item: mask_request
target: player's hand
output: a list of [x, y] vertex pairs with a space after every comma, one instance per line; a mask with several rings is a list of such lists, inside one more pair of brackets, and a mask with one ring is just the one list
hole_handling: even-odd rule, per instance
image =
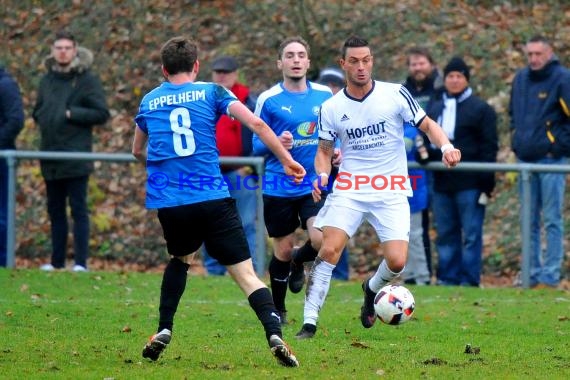
[[291, 150], [293, 146], [293, 135], [288, 131], [286, 131], [282, 133], [278, 138], [286, 150]]
[[329, 177], [325, 175], [319, 175], [313, 182], [312, 196], [315, 203], [319, 202], [321, 199], [322, 189], [326, 188], [328, 184]]
[[340, 164], [342, 160], [342, 154], [340, 149], [339, 148], [335, 148], [333, 153], [332, 160], [332, 165], [336, 167], [340, 166]]
[[297, 162], [293, 160], [289, 162], [282, 165], [287, 176], [292, 177], [294, 182], [298, 184], [302, 182], [306, 174], [304, 167]]
[[449, 167], [454, 167], [460, 162], [461, 158], [461, 153], [459, 149], [453, 148], [454, 149], [450, 149], [446, 150], [444, 154], [443, 153], [442, 161], [446, 167], [451, 168]]

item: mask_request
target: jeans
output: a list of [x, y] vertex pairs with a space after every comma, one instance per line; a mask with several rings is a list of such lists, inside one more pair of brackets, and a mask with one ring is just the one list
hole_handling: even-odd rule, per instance
[[[236, 205], [242, 224], [250, 250], [253, 262], [255, 268], [257, 260], [256, 253], [256, 218], [257, 214], [256, 195], [256, 191], [251, 189], [243, 188], [243, 177], [239, 178], [239, 171], [224, 172], [224, 176], [230, 188], [229, 193], [236, 201]], [[224, 275], [226, 271], [225, 267], [217, 262], [217, 260], [209, 256], [204, 246], [202, 247], [203, 263], [208, 273], [212, 275]]]
[[436, 246], [438, 255], [437, 283], [443, 285], [456, 285], [479, 286], [482, 263], [482, 237], [485, 207], [477, 202], [482, 191], [475, 189], [470, 189], [451, 193], [446, 193], [434, 191], [433, 196], [433, 208], [437, 234]]
[[427, 263], [423, 238], [422, 215], [422, 211], [418, 211], [410, 214], [410, 230], [408, 250], [408, 257], [405, 270], [402, 276], [405, 281], [413, 281], [417, 284], [430, 284], [430, 275]]
[[8, 175], [7, 171], [8, 171], [5, 159], [0, 159], [0, 267], [5, 267], [7, 263], [7, 221], [8, 193], [7, 195], [8, 190], [7, 185]]
[[68, 237], [67, 202], [68, 197], [73, 221], [73, 228], [74, 256], [75, 264], [87, 267], [86, 263], [88, 256], [89, 232], [89, 216], [87, 204], [87, 196], [88, 176], [68, 178], [53, 180], [46, 180], [47, 202], [47, 206], [51, 224], [52, 250], [51, 264], [56, 268], [65, 268], [65, 263]]
[[[561, 267], [564, 253], [563, 246], [563, 234], [564, 226], [562, 213], [566, 180], [566, 175], [559, 173], [533, 173], [530, 177], [530, 193], [531, 225], [530, 248], [531, 254], [530, 285], [533, 286], [541, 283], [551, 286], [557, 286], [560, 281]], [[534, 163], [545, 164], [558, 164], [562, 165], [567, 163], [567, 159], [545, 158]], [[542, 216], [545, 232], [546, 249], [543, 255], [541, 241], [541, 216]], [[522, 187], [519, 181], [520, 199], [522, 203]]]

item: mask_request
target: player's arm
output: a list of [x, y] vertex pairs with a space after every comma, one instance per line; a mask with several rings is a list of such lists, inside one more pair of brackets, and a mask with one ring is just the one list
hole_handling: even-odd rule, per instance
[[234, 102], [229, 107], [229, 113], [244, 125], [254, 132], [279, 160], [283, 166], [286, 174], [295, 177], [295, 182], [300, 183], [306, 174], [305, 170], [300, 164], [295, 161], [276, 135], [265, 122], [250, 111], [245, 105], [240, 102]]
[[432, 144], [436, 145], [442, 152], [442, 162], [448, 167], [453, 167], [457, 165], [461, 158], [461, 152], [452, 145], [442, 128], [433, 120], [427, 116], [425, 116], [418, 126], [427, 136]]
[[328, 177], [330, 174], [332, 166], [332, 160], [334, 152], [334, 141], [325, 139], [319, 138], [319, 141], [314, 163], [316, 173], [320, 176], [329, 178]]
[[320, 138], [314, 162], [315, 170], [318, 176], [313, 185], [312, 195], [316, 203], [321, 199], [321, 189], [327, 187], [332, 166], [332, 160], [334, 152], [334, 141]]
[[144, 164], [146, 161], [147, 155], [147, 151], [146, 147], [147, 145], [148, 135], [144, 132], [136, 125], [135, 132], [132, 147], [132, 153], [135, 158], [140, 162]]

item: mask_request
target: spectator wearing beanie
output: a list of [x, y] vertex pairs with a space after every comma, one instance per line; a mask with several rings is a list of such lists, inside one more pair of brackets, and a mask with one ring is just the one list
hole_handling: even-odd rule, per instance
[[[461, 172], [435, 171], [434, 176], [433, 211], [437, 234], [436, 247], [438, 255], [437, 284], [448, 285], [479, 286], [482, 261], [482, 241], [485, 206], [493, 191], [495, 184], [494, 173], [482, 172]], [[444, 68], [444, 92], [442, 98], [433, 101], [426, 113], [441, 125], [453, 145], [462, 151], [462, 162], [495, 162], [498, 149], [498, 143], [495, 111], [488, 103], [473, 94], [473, 90], [469, 85], [471, 70], [462, 58], [454, 56]], [[431, 161], [441, 161], [441, 152], [427, 144]]]

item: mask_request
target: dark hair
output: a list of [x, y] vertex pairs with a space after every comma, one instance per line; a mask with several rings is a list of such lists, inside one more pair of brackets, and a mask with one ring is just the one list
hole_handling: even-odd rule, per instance
[[430, 63], [434, 66], [435, 62], [430, 52], [427, 48], [419, 46], [409, 48], [406, 53], [407, 55], [407, 64], [409, 65], [410, 61], [410, 57], [413, 55], [418, 55], [427, 58]]
[[292, 43], [298, 43], [304, 46], [307, 52], [307, 56], [310, 57], [310, 47], [307, 41], [302, 38], [303, 37], [297, 36], [292, 36], [294, 37], [289, 37], [282, 41], [279, 46], [278, 49], [278, 59], [281, 59], [282, 57], [283, 52], [286, 47], [287, 46]]
[[172, 75], [185, 72], [191, 72], [195, 63], [196, 63], [198, 54], [198, 48], [196, 43], [192, 40], [182, 36], [178, 36], [170, 39], [163, 45], [160, 52], [162, 65], [169, 74]]
[[341, 50], [341, 56], [346, 59], [346, 53], [348, 48], [363, 47], [368, 47], [369, 45], [368, 41], [365, 39], [355, 35], [352, 36], [350, 36], [347, 40], [346, 39]]
[[549, 40], [545, 37], [542, 35], [534, 35], [526, 42], [529, 43], [542, 43], [546, 45], [551, 46], [551, 44]]
[[72, 41], [74, 46], [76, 45], [76, 41], [75, 37], [71, 31], [64, 29], [59, 29], [55, 34], [54, 43], [57, 41], [64, 39]]

